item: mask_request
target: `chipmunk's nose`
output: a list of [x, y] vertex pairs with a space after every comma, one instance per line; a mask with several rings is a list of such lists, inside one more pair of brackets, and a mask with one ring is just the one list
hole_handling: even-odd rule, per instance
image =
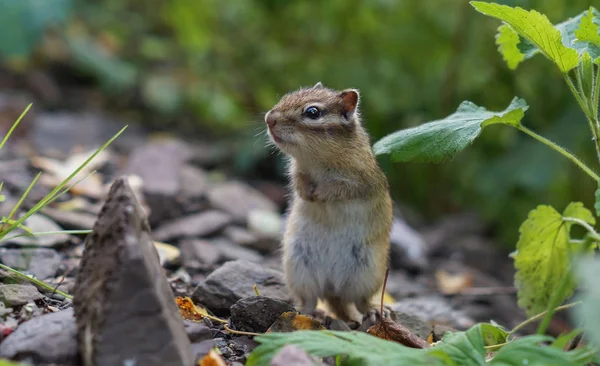
[[270, 127], [274, 127], [277, 121], [276, 116], [276, 112], [270, 111], [266, 114], [265, 119], [265, 120], [268, 126]]

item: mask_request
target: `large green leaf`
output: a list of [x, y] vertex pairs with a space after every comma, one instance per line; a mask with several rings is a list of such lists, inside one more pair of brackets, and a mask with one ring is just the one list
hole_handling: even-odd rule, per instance
[[590, 348], [584, 347], [574, 350], [566, 352], [559, 348], [543, 344], [543, 342], [553, 341], [553, 338], [548, 336], [532, 335], [514, 340], [502, 347], [489, 364], [493, 366], [511, 366], [515, 365], [544, 366], [558, 365], [565, 366], [583, 366], [588, 364], [594, 357], [594, 352]]
[[597, 10], [594, 14], [595, 9], [591, 6], [586, 15], [582, 17], [579, 26], [579, 28], [574, 32], [578, 42], [589, 42], [597, 46], [600, 46], [600, 35], [599, 26], [593, 21], [599, 22], [598, 14]]
[[428, 353], [432, 356], [438, 358], [443, 361], [445, 365], [485, 365], [485, 357], [484, 340], [482, 324], [477, 324], [464, 332], [449, 332], [444, 335], [440, 345], [432, 348]]
[[[513, 7], [492, 3], [473, 1], [471, 3], [475, 9], [484, 14], [501, 20], [508, 24], [514, 31], [537, 47], [544, 55], [555, 63], [564, 74], [577, 66], [579, 62], [579, 57], [577, 51], [563, 44], [563, 38], [561, 32], [553, 26], [546, 16], [534, 10], [528, 11], [519, 7]], [[515, 60], [514, 55], [507, 58], [512, 62], [508, 65], [514, 64]], [[514, 52], [514, 47], [508, 47], [512, 52]], [[501, 39], [507, 39], [506, 36]]]
[[578, 322], [583, 324], [586, 332], [586, 336], [590, 336], [590, 342], [600, 349], [600, 286], [597, 284], [600, 277], [600, 260], [596, 258], [591, 258], [587, 257], [578, 261], [576, 268], [576, 274], [583, 288], [583, 292], [581, 296], [582, 304], [574, 310], [574, 314]]
[[14, 56], [24, 57], [28, 55], [34, 48], [48, 26], [59, 24], [67, 18], [72, 7], [72, 0], [3, 0], [0, 12], [0, 55], [9, 57]]
[[489, 111], [469, 101], [463, 102], [458, 108], [456, 112], [443, 119], [423, 124], [416, 127], [398, 131], [387, 136], [378, 141], [373, 147], [375, 154], [391, 154], [392, 160], [399, 161], [437, 162], [451, 158], [457, 153], [472, 143], [479, 135], [483, 127], [499, 123], [518, 126], [528, 107], [524, 100], [515, 97], [504, 111], [496, 112]]
[[[531, 211], [527, 219], [520, 227], [520, 236], [517, 246], [517, 253], [514, 258], [516, 267], [515, 284], [518, 290], [518, 304], [531, 316], [539, 313], [545, 310], [552, 295], [564, 276], [570, 276], [570, 260], [568, 251], [569, 235], [571, 224], [564, 221], [563, 217], [577, 218], [591, 224], [596, 223], [592, 213], [579, 202], [568, 204], [562, 215], [550, 206], [542, 205]], [[574, 281], [571, 280], [565, 293], [565, 298], [572, 294], [575, 286]]]

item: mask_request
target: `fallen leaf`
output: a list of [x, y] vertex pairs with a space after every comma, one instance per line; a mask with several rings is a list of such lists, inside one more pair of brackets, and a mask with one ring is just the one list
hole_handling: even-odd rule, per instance
[[428, 336], [426, 341], [430, 344], [434, 343], [434, 335], [433, 330]]
[[271, 326], [267, 329], [266, 333], [275, 332], [292, 332], [298, 330], [324, 330], [326, 329], [320, 322], [309, 316], [301, 314], [297, 312], [285, 312], [279, 316]]
[[464, 272], [456, 274], [451, 274], [444, 270], [437, 270], [435, 275], [437, 286], [440, 291], [445, 294], [454, 294], [458, 293], [467, 288], [472, 287], [473, 279], [472, 273], [468, 272]]
[[181, 296], [175, 298], [176, 303], [180, 311], [181, 316], [185, 319], [194, 321], [198, 321], [208, 315], [207, 310], [199, 306], [194, 304], [192, 300], [188, 297], [179, 297]]
[[379, 338], [396, 342], [408, 347], [415, 348], [429, 348], [430, 344], [413, 333], [407, 328], [400, 324], [388, 318], [382, 318], [378, 323], [370, 327], [366, 332]]
[[216, 349], [213, 348], [198, 362], [198, 366], [226, 366], [226, 363]]
[[180, 250], [176, 247], [172, 245], [156, 241], [155, 240], [154, 244], [158, 252], [160, 260], [161, 265], [164, 265], [166, 263], [175, 262], [180, 256]]

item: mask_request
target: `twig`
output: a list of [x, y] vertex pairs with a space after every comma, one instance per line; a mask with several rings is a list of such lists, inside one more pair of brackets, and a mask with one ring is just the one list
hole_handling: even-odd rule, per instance
[[224, 329], [231, 333], [235, 334], [253, 336], [258, 336], [262, 335], [261, 333], [247, 332], [234, 330], [230, 328], [229, 328], [227, 324], [224, 324]]
[[389, 267], [386, 270], [383, 284], [382, 289], [381, 299], [380, 308], [380, 315], [383, 319], [383, 307], [385, 294], [387, 283], [388, 278], [390, 270]]

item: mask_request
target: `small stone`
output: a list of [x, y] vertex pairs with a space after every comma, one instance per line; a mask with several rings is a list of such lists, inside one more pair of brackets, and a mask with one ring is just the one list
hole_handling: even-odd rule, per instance
[[233, 242], [243, 246], [247, 246], [252, 247], [256, 244], [259, 239], [256, 235], [241, 227], [237, 226], [229, 226], [222, 232], [226, 237]]
[[444, 335], [448, 332], [457, 332], [457, 330], [447, 326], [441, 325], [435, 324], [437, 325], [434, 325], [432, 330], [433, 334], [433, 341], [436, 342], [441, 341]]
[[[67, 234], [61, 233], [64, 229], [49, 218], [40, 214], [35, 214], [25, 220], [24, 225], [34, 232], [58, 232], [55, 234], [32, 236], [25, 236], [11, 239], [6, 241], [8, 243], [23, 245], [33, 246], [53, 247], [65, 244], [71, 240], [71, 236]], [[15, 229], [10, 236], [25, 233], [21, 229]]]
[[41, 212], [51, 218], [61, 225], [66, 229], [73, 230], [88, 230], [92, 229], [96, 220], [97, 216], [93, 214], [85, 212], [77, 211], [68, 211], [47, 207], [46, 207], [41, 210]]
[[280, 315], [286, 312], [291, 312], [296, 311], [294, 307], [288, 303], [262, 296], [254, 296], [241, 299], [230, 308], [231, 314], [231, 324], [238, 330], [249, 332], [262, 333], [266, 331]]
[[283, 232], [283, 221], [280, 215], [275, 212], [260, 210], [252, 210], [248, 216], [248, 227], [250, 231], [256, 235], [259, 239], [253, 246], [257, 249], [266, 252], [271, 252], [278, 249]]
[[41, 315], [23, 323], [0, 344], [0, 358], [16, 360], [29, 360], [37, 364], [80, 365], [77, 342], [77, 329], [72, 307], [59, 312]]
[[157, 240], [164, 241], [169, 241], [180, 238], [194, 238], [207, 236], [218, 232], [231, 222], [231, 218], [228, 214], [214, 210], [199, 213], [180, 218], [162, 225], [154, 231], [154, 236]]
[[38, 300], [42, 298], [42, 294], [37, 290], [37, 288], [31, 285], [5, 284], [7, 285], [0, 285], [0, 302], [4, 303], [6, 307], [12, 307], [26, 304], [31, 301]]
[[261, 295], [267, 297], [291, 303], [292, 301], [286, 287], [282, 272], [264, 268], [252, 262], [241, 260], [227, 262], [222, 266], [213, 272], [202, 282], [197, 286], [192, 295], [192, 299], [218, 314], [228, 314], [231, 306], [241, 299], [246, 297], [255, 296], [254, 285], [256, 284]]
[[219, 250], [221, 261], [225, 262], [227, 261], [242, 260], [246, 260], [252, 262], [261, 262], [263, 258], [258, 252], [249, 248], [246, 248], [234, 243], [232, 243], [225, 239], [216, 239], [211, 242]]
[[396, 311], [392, 316], [396, 322], [402, 325], [410, 330], [411, 332], [426, 341], [432, 330], [431, 326], [421, 318], [415, 315], [405, 313]]
[[196, 199], [204, 197], [208, 191], [209, 187], [209, 182], [207, 174], [202, 169], [189, 165], [184, 165], [181, 170], [181, 195], [188, 199]]
[[92, 355], [92, 363], [97, 366], [126, 364], [128, 360], [135, 359], [137, 364], [149, 366], [168, 365], [188, 365], [192, 363], [190, 342], [186, 334], [181, 316], [174, 300], [173, 292], [159, 262], [159, 256], [151, 238], [149, 224], [135, 196], [125, 178], [117, 178], [113, 184], [92, 233], [87, 237], [81, 265], [76, 280], [73, 297], [81, 355]]
[[0, 251], [0, 262], [14, 269], [25, 271], [29, 272], [39, 279], [44, 279], [55, 276], [61, 264], [61, 257], [55, 250], [47, 248], [8, 249], [2, 248]]
[[311, 356], [306, 352], [298, 347], [290, 344], [285, 346], [275, 355], [271, 361], [270, 366], [314, 366], [319, 365], [316, 358]]
[[238, 222], [245, 223], [249, 215], [252, 210], [261, 210], [274, 212], [278, 211], [276, 205], [261, 193], [248, 185], [236, 181], [232, 181], [218, 186], [210, 190], [208, 194], [209, 201], [213, 206], [230, 214]]
[[180, 242], [179, 246], [182, 253], [182, 258], [184, 266], [191, 269], [203, 269], [209, 266], [216, 264], [221, 256], [219, 249], [209, 240], [197, 239], [185, 239]]
[[209, 340], [204, 340], [196, 343], [192, 343], [190, 347], [190, 352], [194, 361], [193, 365], [199, 365], [199, 361], [207, 355], [211, 349], [215, 348], [215, 343], [213, 339], [207, 339]]
[[329, 317], [327, 317], [325, 327], [331, 330], [338, 331], [351, 331], [351, 329], [346, 322], [339, 319], [333, 319]]
[[450, 326], [459, 329], [467, 329], [474, 325], [475, 321], [464, 312], [458, 309], [454, 309], [447, 301], [444, 297], [436, 295], [426, 296], [416, 298], [410, 298], [401, 300], [390, 306], [395, 311], [410, 314], [418, 317], [431, 324], [437, 323]]
[[212, 339], [212, 333], [208, 327], [205, 324], [188, 320], [184, 320], [184, 324], [185, 330], [189, 338], [192, 343], [200, 342], [208, 339]]

